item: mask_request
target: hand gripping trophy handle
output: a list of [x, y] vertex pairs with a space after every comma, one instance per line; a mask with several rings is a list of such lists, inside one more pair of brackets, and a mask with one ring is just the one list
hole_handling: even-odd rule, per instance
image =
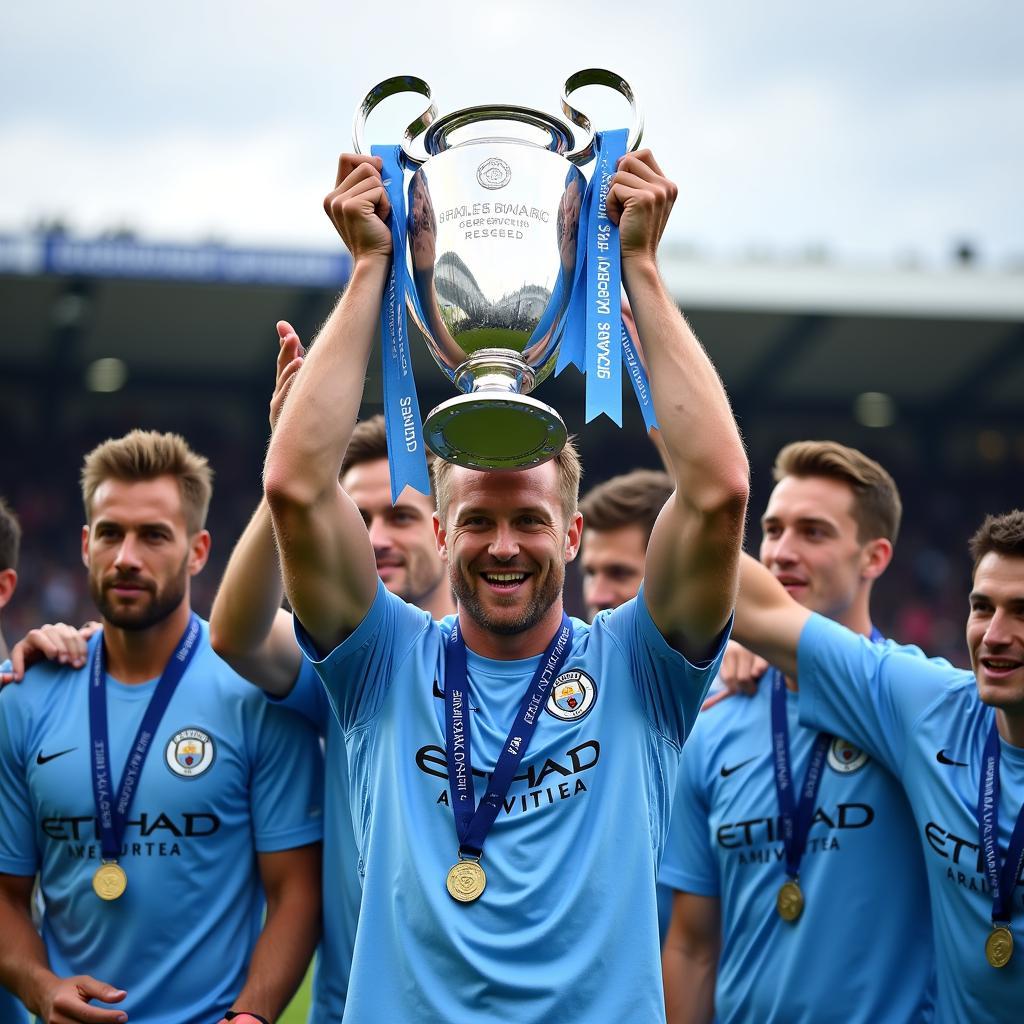
[[[356, 111], [353, 128], [354, 151], [365, 152], [364, 131], [367, 118], [381, 101], [403, 92], [418, 93], [431, 103], [404, 131], [401, 150], [408, 171], [408, 306], [437, 364], [462, 393], [434, 408], [424, 421], [425, 442], [439, 457], [470, 468], [519, 470], [553, 459], [565, 444], [568, 432], [558, 412], [528, 394], [554, 370], [564, 320], [576, 275], [581, 205], [587, 182], [579, 169], [594, 157], [594, 135], [589, 118], [568, 101], [573, 92], [588, 85], [609, 86], [628, 100], [634, 118], [627, 149], [638, 147], [644, 120], [629, 83], [609, 70], [588, 69], [574, 73], [565, 83], [560, 106], [571, 123], [535, 109], [504, 104], [467, 107], [439, 118], [427, 82], [412, 76], [391, 77], [371, 89]], [[412, 150], [421, 135], [424, 157]], [[572, 126], [583, 134], [579, 145]]]

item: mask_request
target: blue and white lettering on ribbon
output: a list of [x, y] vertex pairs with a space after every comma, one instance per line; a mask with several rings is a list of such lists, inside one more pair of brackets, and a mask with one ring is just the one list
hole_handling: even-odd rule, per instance
[[563, 613], [561, 625], [545, 651], [527, 689], [480, 804], [476, 806], [472, 770], [470, 717], [466, 647], [457, 620], [447, 640], [445, 654], [445, 730], [450, 799], [455, 819], [460, 855], [480, 857], [488, 834], [506, 797], [516, 771], [530, 743], [542, 709], [571, 650], [573, 627], [568, 617]]
[[130, 749], [116, 797], [113, 795], [106, 696], [106, 663], [103, 637], [99, 638], [92, 651], [90, 662], [89, 711], [94, 800], [100, 829], [102, 860], [116, 860], [121, 852], [125, 826], [140, 776], [155, 734], [177, 687], [197, 649], [201, 630], [199, 618], [193, 613], [174, 653], [169, 660], [151, 697]]
[[406, 305], [407, 279], [406, 251], [407, 208], [400, 146], [374, 146], [370, 152], [383, 160], [382, 177], [391, 207], [390, 223], [393, 253], [381, 311], [383, 393], [385, 425], [388, 446], [392, 504], [396, 503], [405, 486], [411, 486], [426, 496], [431, 492], [422, 432], [422, 422], [416, 389], [408, 334]]
[[619, 332], [621, 320], [621, 256], [618, 227], [607, 216], [607, 200], [611, 179], [616, 170], [618, 160], [626, 151], [627, 133], [624, 129], [599, 134], [597, 145], [597, 163], [594, 172], [591, 215], [589, 224], [586, 275], [587, 301], [586, 406], [585, 423], [604, 413], [621, 427], [622, 413], [621, 347], [615, 335]]
[[1005, 859], [1000, 860], [998, 829], [1000, 794], [1000, 742], [994, 714], [984, 748], [977, 811], [980, 841], [986, 877], [993, 898], [992, 923], [1008, 925], [1011, 920], [1014, 890], [1024, 864], [1024, 806], [1019, 809]]
[[621, 337], [624, 362], [639, 406], [642, 414], [646, 430], [657, 429], [658, 423], [653, 403], [648, 376], [632, 338], [624, 321], [621, 321]]
[[[607, 194], [619, 159], [626, 151], [628, 132], [624, 129], [595, 134], [595, 168], [586, 190], [580, 216], [575, 279], [566, 315], [556, 369], [557, 374], [571, 363], [586, 374], [586, 422], [605, 412], [621, 427], [621, 386], [622, 352], [615, 338], [621, 319], [621, 256], [618, 227], [607, 218]], [[630, 368], [633, 386], [649, 429], [654, 420], [653, 406], [645, 406], [641, 396], [646, 392]], [[637, 358], [633, 359], [640, 372], [639, 381], [646, 382], [646, 375]]]

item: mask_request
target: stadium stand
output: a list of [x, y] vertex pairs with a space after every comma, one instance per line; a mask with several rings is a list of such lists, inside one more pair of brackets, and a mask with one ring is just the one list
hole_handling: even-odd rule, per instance
[[[830, 437], [855, 446], [884, 462], [899, 482], [906, 508], [898, 555], [874, 604], [882, 631], [964, 664], [961, 624], [968, 569], [964, 540], [985, 512], [1019, 506], [1024, 435], [1024, 273], [957, 265], [943, 270], [842, 268], [822, 261], [716, 264], [671, 251], [663, 258], [663, 275], [722, 374], [750, 450], [756, 508], [769, 488], [772, 455], [795, 438]], [[277, 251], [142, 243], [128, 236], [83, 240], [55, 232], [0, 236], [0, 301], [7, 317], [0, 338], [0, 431], [4, 450], [0, 489], [16, 509], [25, 528], [19, 590], [4, 619], [10, 642], [38, 621], [81, 620], [92, 614], [79, 563], [80, 505], [76, 478], [82, 454], [100, 440], [138, 426], [178, 430], [211, 459], [218, 475], [210, 519], [215, 551], [195, 593], [195, 608], [206, 615], [221, 568], [258, 495], [277, 345], [274, 322], [288, 318], [308, 342], [347, 278], [349, 260], [343, 252]], [[582, 385], [574, 373], [543, 383], [538, 395], [558, 409], [581, 438], [588, 485], [640, 465], [656, 466], [658, 457], [643, 439], [640, 416], [627, 400], [623, 434], [606, 422], [582, 425]], [[422, 344], [413, 353], [423, 411], [451, 394]], [[367, 414], [379, 410], [379, 374], [369, 380]], [[583, 611], [578, 586], [570, 592], [570, 611]]]

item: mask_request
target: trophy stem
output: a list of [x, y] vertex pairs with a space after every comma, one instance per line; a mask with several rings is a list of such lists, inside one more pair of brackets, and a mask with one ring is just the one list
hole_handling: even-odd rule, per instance
[[465, 393], [498, 392], [517, 394], [528, 394], [535, 386], [535, 372], [519, 354], [509, 349], [488, 348], [478, 350], [454, 370], [454, 380], [459, 389]]

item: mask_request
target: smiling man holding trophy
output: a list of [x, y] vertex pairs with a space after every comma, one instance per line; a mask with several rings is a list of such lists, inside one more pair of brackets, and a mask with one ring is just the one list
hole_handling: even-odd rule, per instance
[[[264, 476], [299, 641], [321, 678], [347, 737], [363, 890], [346, 1021], [663, 1021], [655, 882], [681, 748], [717, 666], [728, 633], [748, 488], [746, 457], [720, 380], [659, 279], [655, 253], [677, 192], [648, 151], [626, 153], [625, 132], [598, 138], [579, 150], [597, 162], [589, 187], [566, 154], [576, 154], [572, 127], [538, 112], [492, 107], [459, 112], [435, 122], [425, 142], [430, 157], [406, 185], [398, 152], [344, 155], [325, 208], [355, 260], [350, 284], [310, 352], [271, 443]], [[580, 466], [558, 414], [526, 392], [560, 362], [588, 369], [588, 409], [616, 413], [623, 361], [618, 346], [618, 255], [652, 380], [630, 376], [653, 402], [677, 487], [653, 531], [641, 595], [587, 625], [563, 613], [564, 566], [578, 551], [582, 519], [576, 507]], [[414, 459], [422, 445], [404, 322], [405, 295], [444, 370], [463, 392], [427, 416], [427, 440], [448, 461], [435, 463], [436, 539], [458, 601], [458, 615], [437, 623], [380, 587], [370, 544], [358, 511], [338, 483], [338, 470], [357, 415], [377, 317], [382, 316], [394, 486], [421, 485]], [[519, 164], [520, 151], [561, 160], [553, 200], [521, 198], [540, 172]], [[495, 137], [493, 124], [526, 124], [543, 142]], [[363, 103], [363, 116], [381, 99], [417, 79], [390, 79]], [[607, 72], [580, 72], [566, 87], [617, 80]], [[508, 256], [474, 256], [476, 243], [501, 246]], [[563, 111], [585, 132], [590, 126], [563, 98]], [[407, 142], [434, 119], [430, 110], [407, 133]], [[470, 195], [469, 174], [491, 200]]]

